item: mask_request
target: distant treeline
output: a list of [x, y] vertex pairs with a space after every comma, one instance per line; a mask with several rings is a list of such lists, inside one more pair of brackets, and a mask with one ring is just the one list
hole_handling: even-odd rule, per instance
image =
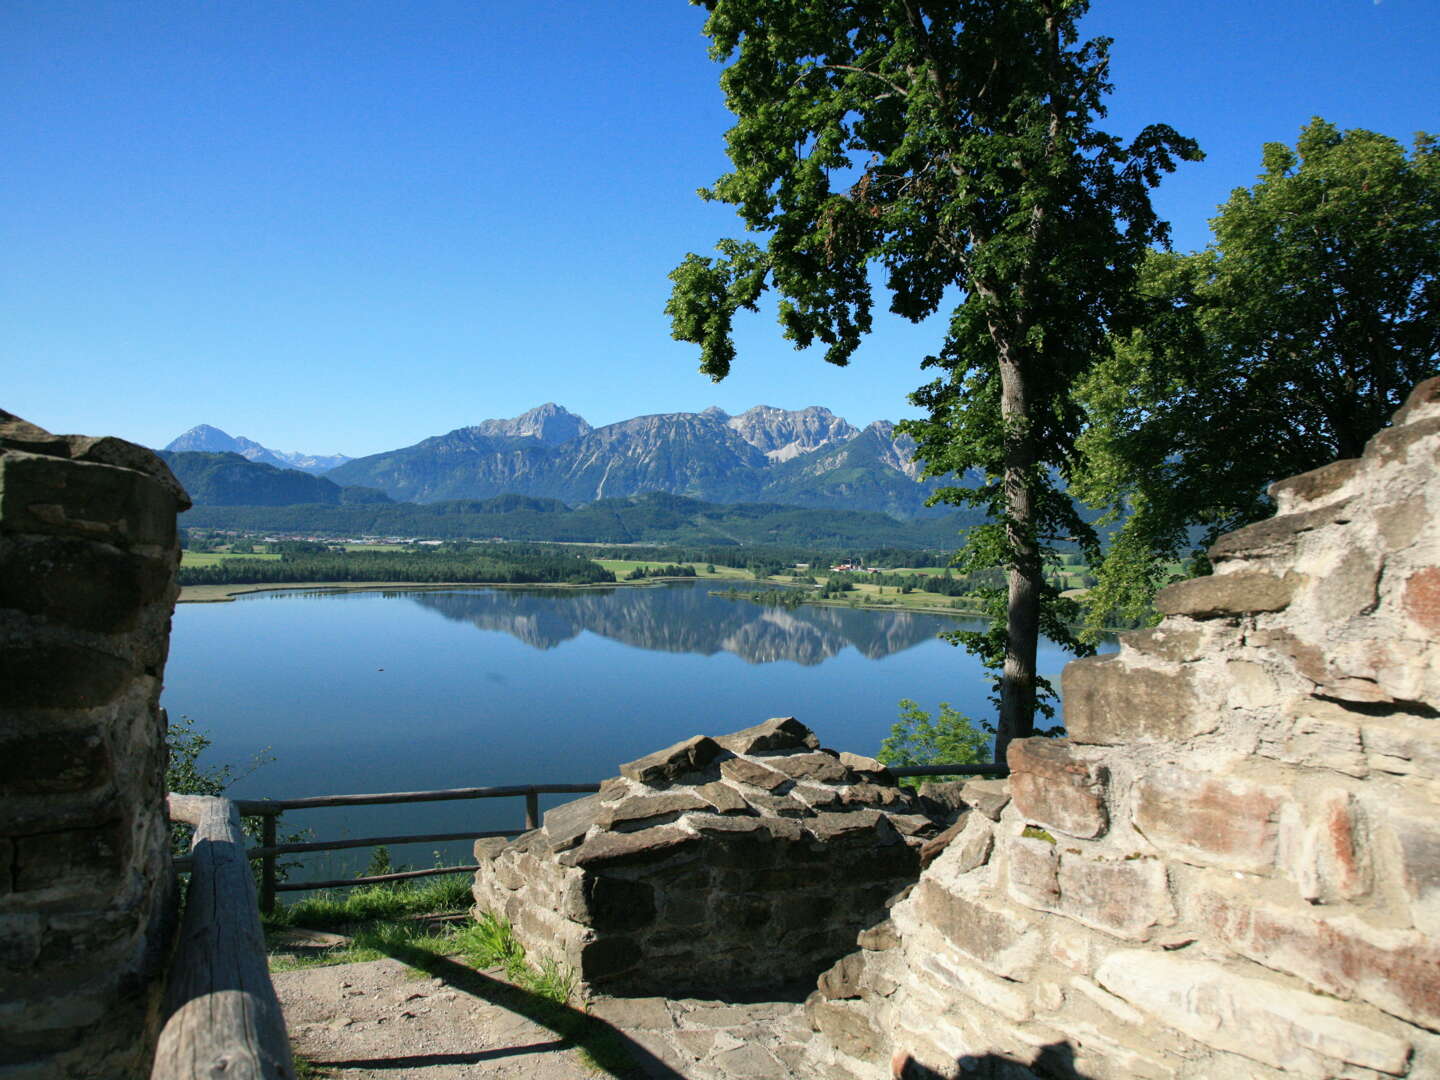
[[449, 545], [438, 548], [413, 548], [400, 551], [283, 551], [279, 560], [226, 559], [211, 567], [182, 567], [179, 572], [180, 585], [277, 584], [297, 582], [355, 582], [382, 581], [425, 582], [591, 584], [615, 582], [615, 575], [587, 557], [547, 547], [511, 544]]
[[483, 500], [462, 500], [423, 504], [394, 503], [269, 506], [195, 506], [180, 519], [185, 527], [261, 532], [306, 533], [338, 537], [397, 536], [440, 539], [495, 538], [518, 541], [548, 541], [620, 544], [643, 543], [713, 547], [776, 546], [834, 553], [903, 546], [918, 549], [952, 549], [959, 544], [961, 531], [978, 520], [973, 515], [902, 522], [878, 512], [807, 508], [766, 504], [716, 504], [669, 494], [651, 493], [622, 499], [608, 499], [571, 509], [559, 500], [512, 495]]

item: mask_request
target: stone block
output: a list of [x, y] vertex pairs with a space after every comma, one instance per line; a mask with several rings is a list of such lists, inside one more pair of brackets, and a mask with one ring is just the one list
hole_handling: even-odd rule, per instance
[[585, 917], [579, 920], [600, 931], [623, 930], [638, 930], [655, 922], [655, 887], [646, 882], [586, 874], [581, 887], [585, 908]]
[[1313, 591], [1313, 616], [1323, 624], [1339, 624], [1359, 615], [1371, 613], [1378, 602], [1378, 586], [1380, 575], [1380, 561], [1375, 552], [1362, 547], [1349, 547], [1342, 552], [1331, 567], [1323, 573], [1321, 587]]
[[631, 833], [600, 833], [590, 838], [578, 847], [558, 856], [561, 866], [574, 866], [595, 870], [605, 867], [631, 866], [663, 862], [684, 854], [693, 854], [700, 838], [696, 834], [687, 832], [674, 825], [666, 825]]
[[1025, 979], [1033, 969], [1043, 946], [1042, 936], [1037, 930], [1039, 919], [1033, 914], [992, 899], [984, 900], [963, 897], [950, 893], [929, 879], [922, 879], [911, 897], [916, 917], [937, 930], [958, 950], [995, 974], [1011, 979]]
[[1171, 663], [1185, 663], [1199, 660], [1203, 654], [1204, 633], [1199, 630], [1185, 630], [1165, 625], [1127, 632], [1118, 635], [1122, 650], [1130, 650]]
[[715, 811], [722, 814], [751, 814], [752, 809], [742, 796], [726, 783], [715, 781], [696, 788], [696, 794], [711, 804]]
[[1440, 943], [1420, 932], [1377, 929], [1349, 916], [1321, 917], [1311, 908], [1288, 908], [1260, 902], [1247, 896], [1213, 890], [1197, 898], [1197, 911], [1217, 940], [1244, 957], [1304, 980], [1315, 988], [1343, 999], [1364, 1001], [1408, 1021], [1434, 1029], [1440, 1026]]
[[97, 790], [111, 779], [113, 766], [108, 746], [98, 734], [92, 731], [69, 731], [26, 735], [0, 740], [0, 797], [31, 795], [74, 794]]
[[1387, 807], [1387, 825], [1400, 854], [1402, 883], [1411, 904], [1411, 915], [1417, 929], [1434, 937], [1440, 937], [1440, 823], [1431, 807], [1408, 805]]
[[128, 831], [123, 822], [115, 820], [91, 828], [77, 829], [13, 838], [12, 889], [17, 893], [76, 886], [104, 891], [114, 887], [115, 880], [124, 872], [129, 854]]
[[1419, 631], [1433, 641], [1440, 638], [1440, 567], [1431, 566], [1415, 571], [1406, 578], [1403, 588], [1402, 603], [1406, 616]]
[[780, 788], [793, 782], [788, 776], [764, 765], [744, 758], [730, 758], [721, 762], [720, 769], [722, 776], [731, 781], [773, 792]]
[[1426, 419], [1419, 419], [1400, 427], [1394, 426], [1383, 429], [1370, 439], [1365, 450], [1365, 457], [1374, 459], [1381, 466], [1396, 463], [1409, 464], [1410, 452], [1418, 443], [1422, 446], [1433, 437], [1440, 434], [1440, 417], [1431, 417]]
[[969, 780], [964, 782], [961, 792], [964, 802], [990, 820], [998, 822], [1002, 812], [1009, 803], [1011, 798], [1008, 782], [1001, 780]]
[[36, 644], [10, 645], [0, 651], [0, 708], [88, 709], [108, 704], [116, 699], [135, 674], [128, 663], [108, 654], [78, 645], [45, 642]]
[[23, 538], [0, 547], [0, 606], [86, 631], [113, 634], [133, 629], [143, 606], [165, 599], [173, 571], [170, 562], [133, 555], [111, 545], [67, 538]]
[[840, 751], [838, 758], [839, 762], [857, 775], [864, 782], [879, 782], [884, 784], [893, 785], [894, 781], [887, 767], [877, 759], [847, 751]]
[[714, 811], [714, 807], [691, 789], [678, 789], [659, 793], [632, 796], [617, 802], [598, 806], [594, 820], [601, 828], [622, 831], [630, 831], [668, 822], [689, 811]]
[[900, 944], [900, 938], [893, 921], [887, 918], [882, 922], [874, 926], [861, 931], [857, 937], [856, 943], [859, 947], [868, 951], [880, 952], [892, 950]]
[[860, 980], [865, 968], [865, 957], [863, 952], [852, 952], [843, 957], [818, 977], [817, 990], [824, 999], [830, 1001], [855, 999], [860, 997]]
[[968, 813], [957, 821], [924, 843], [920, 850], [920, 865], [922, 870], [929, 866], [950, 844], [954, 840], [960, 836], [967, 826], [969, 819]]
[[1287, 573], [1282, 578], [1260, 571], [1247, 570], [1195, 578], [1173, 584], [1158, 591], [1154, 598], [1154, 606], [1162, 615], [1181, 615], [1196, 619], [1205, 619], [1280, 611], [1289, 606], [1296, 592], [1305, 579], [1303, 575]]
[[1209, 550], [1211, 561], [1218, 563], [1251, 557], [1272, 558], [1293, 556], [1297, 539], [1307, 533], [1350, 520], [1353, 497], [1345, 497], [1312, 510], [1290, 513], [1258, 522], [1221, 536]]
[[877, 807], [906, 809], [910, 801], [902, 790], [895, 786], [863, 782], [849, 786], [837, 794], [838, 801], [847, 806]]
[[1208, 1047], [1244, 1056], [1290, 1073], [1318, 1078], [1335, 1076], [1332, 1061], [1355, 1065], [1392, 1075], [1404, 1075], [1413, 1049], [1408, 1040], [1377, 1025], [1375, 1014], [1248, 975], [1218, 963], [1170, 953], [1120, 949], [1104, 959], [1095, 973], [1098, 983], [1142, 1011]]
[[0, 969], [14, 977], [34, 966], [40, 955], [42, 926], [40, 917], [32, 913], [9, 913], [0, 917]]
[[791, 779], [830, 784], [847, 783], [855, 778], [839, 760], [837, 756], [817, 751], [812, 753], [778, 756], [768, 759], [768, 764]]
[[819, 740], [810, 729], [793, 717], [769, 719], [759, 724], [725, 736], [717, 737], [715, 741], [724, 749], [736, 754], [753, 754], [768, 751], [791, 751], [803, 748], [815, 749], [819, 748]]
[[0, 459], [0, 533], [73, 536], [110, 542], [123, 546], [142, 545], [174, 546], [176, 539], [176, 515], [179, 508], [176, 497], [159, 482], [133, 470], [8, 450]]
[[1088, 760], [1067, 740], [1032, 738], [1013, 741], [1008, 748], [1007, 760], [1011, 770], [1010, 792], [1017, 808], [1026, 819], [1044, 827], [1080, 838], [1093, 838], [1103, 835], [1108, 828], [1109, 820], [1105, 799], [1108, 771], [1104, 765]]
[[1060, 900], [1057, 879], [1058, 859], [1054, 844], [1042, 840], [1011, 836], [1005, 840], [1001, 848], [1007, 856], [1009, 895], [1015, 901], [1034, 908], [1049, 909]]
[[543, 817], [543, 830], [552, 847], [561, 847], [583, 836], [595, 822], [602, 806], [602, 793], [596, 793], [561, 804], [546, 811]]
[[1235, 870], [1262, 872], [1274, 866], [1278, 836], [1278, 821], [1282, 802], [1278, 794], [1249, 782], [1196, 773], [1174, 767], [1153, 768], [1136, 786], [1134, 824], [1152, 843], [1188, 861]]
[[1309, 509], [1329, 499], [1351, 482], [1359, 473], [1362, 463], [1360, 459], [1342, 459], [1301, 474], [1272, 483], [1267, 490], [1276, 503], [1278, 514], [1284, 515], [1300, 510]]
[[584, 981], [601, 982], [613, 979], [636, 967], [642, 959], [642, 953], [637, 943], [630, 937], [609, 936], [585, 943], [580, 950], [579, 974]]
[[1172, 923], [1176, 916], [1169, 894], [1167, 869], [1161, 860], [1146, 858], [1113, 860], [1097, 859], [1065, 852], [1060, 854], [1056, 883], [1059, 895], [1058, 910], [1086, 925], [1130, 941], [1144, 941], [1149, 939], [1155, 926]]
[[817, 993], [806, 1001], [806, 1013], [813, 1030], [821, 1033], [841, 1052], [855, 1059], [877, 1065], [885, 1059], [885, 1039], [868, 1018], [865, 1009], [857, 1005], [849, 1005], [826, 1000]]
[[1033, 1010], [1025, 991], [1020, 984], [994, 976], [966, 963], [954, 963], [941, 952], [933, 952], [918, 959], [919, 969], [929, 976], [942, 996], [950, 1000], [957, 991], [973, 999], [987, 1010], [992, 1010], [1013, 1021], [1023, 1022], [1032, 1018]]
[[621, 775], [628, 779], [652, 786], [658, 786], [672, 782], [684, 775], [704, 768], [723, 752], [715, 740], [705, 736], [696, 736], [620, 766]]
[[1195, 693], [1189, 668], [1170, 671], [1146, 668], [1129, 668], [1113, 655], [1072, 660], [1061, 672], [1065, 727], [1070, 740], [1076, 744], [1124, 745], [1129, 743], [1180, 740], [1213, 731], [1219, 722], [1213, 707], [1202, 706]]

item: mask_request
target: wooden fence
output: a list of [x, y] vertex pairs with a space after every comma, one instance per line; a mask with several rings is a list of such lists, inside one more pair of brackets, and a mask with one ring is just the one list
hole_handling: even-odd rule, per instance
[[291, 1052], [281, 1009], [268, 973], [266, 950], [240, 820], [234, 803], [221, 797], [169, 795], [170, 819], [195, 827], [189, 860], [190, 880], [176, 948], [168, 973], [162, 1025], [150, 1080], [200, 1080], [221, 1075], [239, 1080], [294, 1080]]
[[[246, 851], [247, 858], [262, 860], [259, 910], [273, 912], [277, 892], [348, 887], [450, 873], [478, 871], [474, 864], [333, 880], [297, 882], [277, 882], [276, 858], [284, 855], [405, 843], [444, 842], [491, 837], [514, 837], [540, 825], [538, 798], [543, 794], [585, 794], [599, 791], [600, 783], [580, 783], [482, 787], [423, 791], [319, 796], [291, 799], [237, 800], [234, 804], [240, 815], [262, 817], [261, 844]], [[371, 837], [284, 844], [277, 843], [276, 818], [286, 811], [323, 808], [515, 797], [525, 798], [524, 828]], [[893, 768], [888, 771], [898, 779], [940, 775], [1007, 776], [1006, 766], [989, 764], [942, 764]], [[188, 860], [178, 859], [177, 869], [188, 869]]]

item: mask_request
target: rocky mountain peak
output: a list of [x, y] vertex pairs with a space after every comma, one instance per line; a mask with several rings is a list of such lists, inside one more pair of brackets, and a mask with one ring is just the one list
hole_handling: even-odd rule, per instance
[[469, 430], [476, 434], [493, 437], [533, 437], [548, 445], [559, 445], [588, 434], [593, 430], [591, 425], [583, 418], [552, 402], [548, 402], [513, 418], [487, 420]]
[[800, 410], [786, 410], [760, 404], [726, 421], [728, 426], [767, 456], [771, 462], [782, 462], [853, 437], [860, 432], [845, 420], [823, 407], [813, 406]]

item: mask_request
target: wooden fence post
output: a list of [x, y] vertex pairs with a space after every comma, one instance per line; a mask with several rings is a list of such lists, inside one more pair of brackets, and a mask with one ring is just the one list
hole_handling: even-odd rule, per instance
[[[259, 901], [260, 911], [265, 914], [273, 913], [276, 901], [276, 855], [267, 853], [262, 859], [261, 887]], [[262, 847], [275, 847], [277, 840], [276, 814], [265, 814], [262, 819]]]
[[540, 824], [538, 806], [538, 794], [533, 788], [526, 793], [525, 829], [530, 830], [538, 828]]

